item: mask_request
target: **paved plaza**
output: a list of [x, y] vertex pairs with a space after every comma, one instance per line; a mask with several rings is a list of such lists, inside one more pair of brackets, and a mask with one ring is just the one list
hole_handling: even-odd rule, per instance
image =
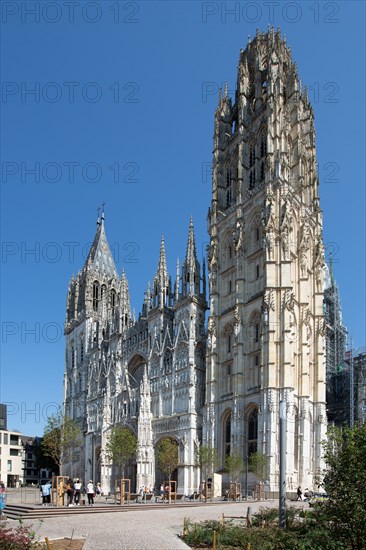
[[[37, 520], [24, 520], [25, 525], [32, 525], [37, 532], [38, 539], [43, 541], [46, 535], [50, 540], [65, 537], [82, 538], [86, 539], [83, 550], [185, 550], [189, 547], [178, 538], [182, 531], [184, 516], [194, 522], [200, 522], [206, 520], [220, 520], [222, 515], [245, 516], [249, 503], [254, 514], [260, 507], [278, 507], [278, 502], [274, 500], [262, 502], [221, 502], [213, 504], [197, 504], [191, 507], [178, 506], [164, 509], [152, 504], [141, 504], [141, 509], [115, 513], [117, 512], [96, 514], [98, 513], [52, 518], [45, 518], [41, 523]], [[288, 502], [288, 505], [307, 508], [309, 503], [301, 502]], [[17, 521], [9, 520], [9, 525], [15, 525]]]

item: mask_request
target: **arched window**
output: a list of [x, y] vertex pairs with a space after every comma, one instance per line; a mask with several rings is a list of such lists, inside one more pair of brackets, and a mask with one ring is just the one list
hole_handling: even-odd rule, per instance
[[84, 358], [84, 344], [82, 338], [80, 341], [80, 361], [82, 362]]
[[100, 290], [99, 284], [96, 280], [93, 284], [93, 309], [94, 311], [98, 311], [99, 302], [100, 296], [99, 292]]
[[264, 133], [262, 133], [260, 143], [260, 149], [261, 157], [264, 157], [267, 153], [267, 142], [266, 137]]
[[74, 368], [75, 366], [75, 352], [74, 345], [72, 345], [71, 350], [71, 367]]
[[253, 143], [250, 143], [249, 146], [249, 167], [251, 168], [254, 166], [255, 162], [255, 148]]
[[260, 178], [262, 182], [265, 178], [265, 166], [264, 161], [261, 162], [260, 171]]
[[230, 455], [231, 449], [231, 413], [225, 417], [225, 418], [223, 426], [223, 432], [224, 430], [223, 437], [224, 435], [223, 440], [224, 445], [223, 452], [223, 461], [225, 461], [226, 457]]
[[102, 285], [101, 290], [101, 299], [103, 300], [106, 296], [106, 286], [104, 285]]
[[115, 311], [116, 301], [116, 293], [114, 289], [112, 289], [111, 294], [111, 305], [112, 315], [113, 315]]
[[248, 417], [248, 424], [247, 428], [248, 440], [248, 457], [252, 455], [253, 453], [257, 452], [258, 428], [258, 410], [256, 406], [250, 413]]

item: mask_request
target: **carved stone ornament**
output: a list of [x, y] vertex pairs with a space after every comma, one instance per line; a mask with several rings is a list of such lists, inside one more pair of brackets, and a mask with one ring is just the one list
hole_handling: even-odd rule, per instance
[[266, 309], [274, 311], [275, 309], [275, 304], [273, 295], [273, 291], [270, 289], [265, 291], [263, 299], [263, 308]]

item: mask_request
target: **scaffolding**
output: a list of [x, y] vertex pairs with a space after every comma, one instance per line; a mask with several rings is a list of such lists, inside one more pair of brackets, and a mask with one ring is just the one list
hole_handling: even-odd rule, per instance
[[345, 424], [352, 425], [354, 416], [353, 385], [353, 373], [352, 364], [346, 362], [347, 333], [347, 329], [342, 320], [342, 311], [339, 290], [334, 278], [332, 257], [330, 257], [328, 277], [326, 277], [324, 295], [324, 314], [326, 326], [326, 393], [328, 421], [340, 426]]

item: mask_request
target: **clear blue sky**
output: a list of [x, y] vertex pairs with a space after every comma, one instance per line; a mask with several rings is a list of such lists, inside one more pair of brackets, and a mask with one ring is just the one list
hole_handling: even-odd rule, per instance
[[[206, 215], [210, 200], [210, 177], [206, 175], [206, 164], [211, 162], [213, 119], [220, 84], [228, 80], [230, 93], [234, 90], [239, 52], [258, 28], [266, 30], [269, 22], [285, 34], [314, 107], [326, 254], [333, 252], [335, 275], [341, 291], [344, 318], [356, 348], [365, 344], [365, 2], [225, 2], [80, 2], [72, 7], [62, 2], [38, 2], [40, 13], [30, 13], [36, 2], [2, 2], [2, 145], [2, 252], [1, 311], [2, 317], [1, 400], [10, 403], [8, 425], [28, 434], [43, 434], [44, 417], [54, 410], [52, 403], [62, 402], [65, 349], [62, 332], [68, 283], [83, 265], [86, 247], [94, 237], [97, 205], [106, 202], [106, 229], [119, 272], [124, 267], [128, 277], [133, 307], [139, 312], [147, 283], [156, 273], [161, 233], [165, 234], [169, 272], [174, 276], [176, 256], [184, 257], [190, 214], [194, 220], [198, 249], [202, 256], [207, 242]], [[240, 8], [234, 15], [227, 12], [236, 5]], [[36, 168], [36, 175], [26, 171]]]

